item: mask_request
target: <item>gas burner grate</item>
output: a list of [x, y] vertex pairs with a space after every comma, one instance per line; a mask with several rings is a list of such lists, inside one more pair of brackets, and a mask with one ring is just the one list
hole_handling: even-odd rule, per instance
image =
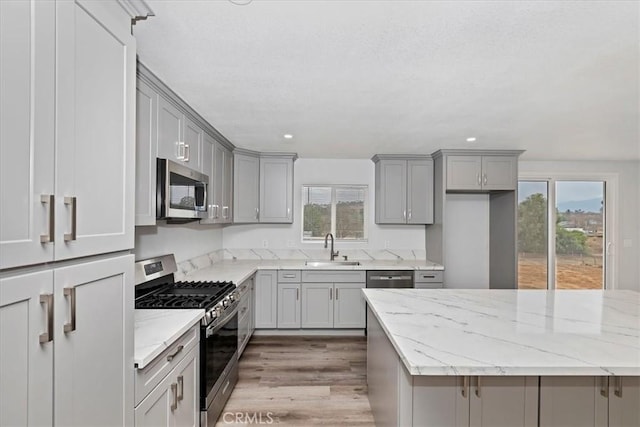
[[136, 308], [206, 308], [216, 303], [216, 296], [190, 295], [181, 294], [177, 295], [163, 294], [156, 294], [154, 295], [148, 295], [140, 300], [136, 301]]
[[184, 281], [176, 282], [172, 285], [176, 288], [208, 289], [221, 289], [234, 288], [235, 286], [232, 282], [208, 281], [196, 281], [198, 282], [190, 281], [188, 282]]

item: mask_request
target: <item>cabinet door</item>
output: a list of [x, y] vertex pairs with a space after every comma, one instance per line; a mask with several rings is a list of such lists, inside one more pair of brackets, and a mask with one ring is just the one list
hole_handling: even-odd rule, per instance
[[136, 102], [136, 161], [135, 180], [136, 186], [135, 209], [135, 225], [156, 225], [156, 163], [157, 143], [158, 95], [150, 86], [138, 79], [137, 81]]
[[517, 186], [517, 157], [509, 156], [482, 156], [482, 181], [484, 190], [515, 190]]
[[182, 162], [184, 158], [185, 153], [183, 136], [184, 134], [184, 117], [181, 111], [163, 97], [160, 97], [158, 103], [158, 136], [157, 157], [163, 158], [178, 162]]
[[434, 185], [433, 181], [434, 175], [433, 164], [433, 160], [409, 160], [407, 163], [407, 224], [432, 224], [434, 211]]
[[235, 223], [255, 223], [259, 222], [259, 158], [249, 155], [234, 153], [234, 196], [233, 200], [234, 208], [233, 218]]
[[468, 156], [450, 155], [446, 157], [447, 177], [446, 190], [482, 190], [482, 156]]
[[216, 169], [214, 168], [215, 162], [214, 158], [216, 142], [207, 134], [203, 134], [202, 151], [202, 170], [209, 178], [207, 193], [208, 203], [208, 207], [207, 218], [200, 221], [202, 223], [215, 223], [216, 208], [214, 208], [215, 202]]
[[407, 217], [406, 204], [407, 190], [407, 164], [406, 160], [381, 160], [377, 163], [376, 184], [375, 188], [376, 196], [376, 223], [381, 224], [402, 224], [406, 223]]
[[537, 377], [510, 376], [504, 377], [486, 376], [488, 377], [472, 377], [470, 395], [470, 426], [502, 427], [536, 427], [538, 423], [537, 415], [538, 403]]
[[631, 427], [640, 426], [640, 377], [609, 377], [609, 409], [608, 416], [609, 427]]
[[177, 384], [175, 384], [175, 376], [172, 372], [135, 408], [135, 427], [171, 427], [175, 426], [173, 413], [171, 406], [177, 398]]
[[136, 56], [136, 45], [131, 33], [131, 18], [117, 2], [76, 1], [56, 2], [56, 173], [56, 235], [55, 258], [59, 260], [133, 248], [134, 233]]
[[260, 222], [275, 223], [293, 223], [293, 159], [289, 158], [279, 158], [267, 157], [265, 158], [260, 158]]
[[50, 325], [53, 320], [53, 306], [47, 304], [47, 300], [41, 300], [41, 296], [53, 296], [53, 271], [45, 271], [13, 277], [0, 279], [0, 349], [2, 349], [0, 360], [0, 426], [52, 425], [53, 418], [53, 331], [48, 335]]
[[171, 374], [176, 376], [177, 394], [176, 398], [177, 402], [177, 408], [173, 411], [174, 419], [174, 425], [182, 427], [200, 427], [199, 386], [199, 348], [195, 347], [185, 357], [175, 369], [175, 373]]
[[608, 401], [600, 392], [599, 377], [559, 377], [540, 377], [539, 406], [540, 427], [554, 426], [573, 427], [607, 427], [608, 409]]
[[256, 276], [255, 293], [255, 328], [277, 328], [278, 313], [277, 309], [278, 305], [278, 296], [277, 271], [259, 271]]
[[365, 328], [366, 304], [361, 290], [365, 287], [365, 283], [334, 283], [335, 292], [334, 313], [334, 328]]
[[300, 315], [301, 311], [300, 296], [300, 284], [282, 283], [277, 284], [278, 293], [277, 312], [278, 312], [277, 323], [277, 328], [301, 328], [301, 320]]
[[56, 380], [54, 385], [55, 425], [93, 425], [97, 420], [104, 425], [130, 425], [133, 421], [133, 378], [134, 374], [133, 359], [133, 294], [134, 282], [133, 267], [134, 259], [133, 254], [59, 268], [54, 271], [55, 325], [54, 334], [55, 368], [54, 373]]
[[[54, 122], [55, 6], [54, 2], [0, 1], [0, 72], [2, 88], [0, 99], [0, 208], [0, 269], [51, 261], [54, 254], [53, 243], [47, 242], [47, 236], [54, 237], [50, 229], [50, 199], [42, 196], [54, 196]], [[45, 242], [40, 242], [43, 235]]]
[[[448, 376], [415, 376], [413, 380], [413, 425], [424, 427], [466, 427], [470, 426], [469, 411], [469, 390], [464, 383], [464, 377]], [[464, 387], [465, 395], [461, 394]]]
[[302, 297], [301, 304], [302, 302], [301, 313], [302, 319], [301, 324], [302, 328], [333, 328], [334, 309], [333, 298], [333, 283], [306, 283], [301, 288]]
[[206, 146], [209, 141], [212, 145], [212, 168], [210, 178], [210, 185], [209, 189], [210, 199], [210, 209], [209, 214], [211, 219], [216, 223], [222, 222], [223, 196], [225, 180], [225, 157], [224, 148], [216, 141], [207, 135], [205, 135], [205, 141], [204, 145]]
[[202, 167], [201, 152], [204, 132], [199, 126], [187, 118], [185, 118], [184, 137], [184, 141], [185, 145], [184, 150], [184, 154], [182, 162], [187, 166], [195, 170], [202, 171], [206, 174], [209, 172], [203, 171]]
[[233, 201], [234, 193], [234, 155], [229, 149], [223, 148], [224, 158], [224, 174], [222, 198], [222, 223], [232, 223], [234, 216], [234, 205]]

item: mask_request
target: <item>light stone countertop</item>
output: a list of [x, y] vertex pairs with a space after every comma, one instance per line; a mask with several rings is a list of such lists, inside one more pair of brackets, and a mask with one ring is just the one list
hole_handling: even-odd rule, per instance
[[259, 270], [328, 270], [333, 271], [337, 270], [344, 271], [389, 270], [413, 270], [418, 271], [425, 270], [429, 271], [444, 270], [444, 266], [425, 260], [381, 261], [383, 260], [359, 261], [362, 265], [352, 266], [341, 266], [331, 265], [320, 267], [311, 267], [305, 266], [305, 260], [289, 260], [275, 259], [273, 260], [227, 260], [216, 263], [211, 266], [194, 271], [185, 276], [184, 280], [190, 280], [231, 281], [238, 285]]
[[408, 371], [412, 375], [540, 375], [564, 376], [575, 375], [598, 376], [617, 375], [640, 376], [640, 293], [632, 291], [565, 290], [561, 291], [526, 290], [364, 289], [364, 294], [369, 306], [380, 323]]
[[160, 354], [193, 326], [199, 322], [206, 312], [202, 309], [135, 309], [134, 352], [134, 361], [136, 369], [142, 369]]

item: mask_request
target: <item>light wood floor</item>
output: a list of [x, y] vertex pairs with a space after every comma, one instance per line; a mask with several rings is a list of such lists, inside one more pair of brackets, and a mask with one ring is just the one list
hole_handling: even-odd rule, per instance
[[216, 426], [235, 426], [260, 425], [260, 414], [263, 424], [298, 426], [374, 426], [373, 418], [367, 396], [366, 377], [366, 337], [283, 337], [254, 336], [246, 348], [239, 362], [240, 375], [239, 380]]

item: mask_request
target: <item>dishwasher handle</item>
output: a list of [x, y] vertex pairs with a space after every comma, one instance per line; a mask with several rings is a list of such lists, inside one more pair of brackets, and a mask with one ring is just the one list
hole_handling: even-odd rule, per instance
[[369, 279], [372, 280], [390, 281], [405, 280], [411, 280], [414, 278], [411, 276], [370, 276]]

